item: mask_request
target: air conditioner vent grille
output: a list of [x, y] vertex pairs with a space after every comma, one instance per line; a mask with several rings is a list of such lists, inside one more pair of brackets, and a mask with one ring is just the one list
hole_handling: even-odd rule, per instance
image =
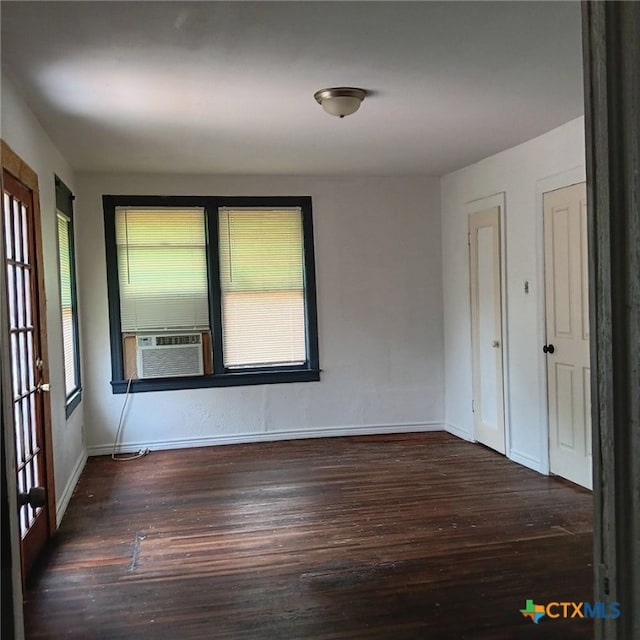
[[189, 334], [187, 335], [156, 336], [156, 345], [160, 346], [197, 344], [201, 343], [201, 334]]
[[137, 336], [137, 358], [138, 374], [140, 378], [156, 378], [197, 375], [203, 375], [202, 339], [200, 334], [183, 334], [177, 335]]

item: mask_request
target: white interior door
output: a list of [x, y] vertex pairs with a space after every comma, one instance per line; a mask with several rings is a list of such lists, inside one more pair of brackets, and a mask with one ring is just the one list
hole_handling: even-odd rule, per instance
[[502, 317], [500, 227], [500, 207], [494, 207], [471, 215], [469, 225], [472, 337], [474, 434], [476, 440], [504, 454], [505, 446], [502, 338]]
[[543, 347], [547, 360], [550, 471], [588, 488], [592, 488], [589, 331], [588, 277], [586, 200], [585, 182], [544, 194], [545, 277], [546, 297], [546, 330], [547, 344]]

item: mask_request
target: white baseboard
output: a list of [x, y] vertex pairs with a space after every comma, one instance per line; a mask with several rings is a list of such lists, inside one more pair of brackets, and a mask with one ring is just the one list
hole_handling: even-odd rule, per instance
[[509, 459], [517, 463], [533, 470], [544, 475], [549, 475], [543, 469], [540, 461], [533, 458], [525, 454], [515, 451], [511, 449], [508, 456]]
[[[440, 431], [444, 430], [444, 424], [437, 422], [424, 423], [385, 425], [369, 425], [345, 427], [330, 427], [311, 429], [230, 435], [210, 436], [202, 438], [194, 438], [132, 442], [121, 444], [118, 448], [117, 453], [133, 453], [143, 449], [156, 450], [163, 450], [234, 444], [266, 442], [284, 440], [348, 436]], [[88, 446], [88, 456], [111, 455], [113, 448], [113, 444]]]
[[460, 428], [450, 424], [445, 424], [444, 429], [449, 433], [464, 440], [471, 442], [475, 441], [472, 436], [472, 434]]
[[76, 462], [74, 469], [56, 506], [56, 518], [57, 526], [59, 527], [63, 517], [78, 481], [81, 473], [87, 461], [87, 450], [84, 449]]

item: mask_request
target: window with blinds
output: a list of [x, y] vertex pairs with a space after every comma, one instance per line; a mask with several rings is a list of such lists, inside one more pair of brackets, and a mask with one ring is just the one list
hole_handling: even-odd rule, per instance
[[58, 252], [61, 318], [62, 322], [63, 360], [66, 402], [66, 412], [68, 417], [81, 400], [80, 358], [76, 290], [76, 279], [73, 226], [73, 196], [68, 188], [60, 179], [56, 177], [56, 196]]
[[67, 395], [76, 388], [75, 346], [76, 340], [73, 316], [72, 291], [71, 283], [72, 273], [70, 242], [70, 231], [69, 218], [59, 213], [57, 217], [58, 229], [60, 276], [60, 290], [64, 355], [65, 390]]
[[[307, 196], [259, 197], [179, 196], [121, 196], [103, 195], [111, 334], [112, 386], [115, 393], [253, 384], [319, 381], [316, 293], [311, 198]], [[175, 344], [176, 337], [198, 336], [203, 365], [178, 376], [171, 360], [187, 353]], [[162, 375], [140, 374], [140, 356], [150, 349], [163, 363]], [[164, 346], [164, 337], [171, 338], [171, 346]]]
[[219, 253], [224, 365], [230, 368], [303, 364], [306, 359], [303, 244], [301, 208], [273, 210], [239, 209], [222, 208], [219, 213]]
[[177, 330], [209, 330], [209, 312], [204, 211], [200, 208], [190, 209], [147, 209], [117, 208], [116, 213], [116, 232], [121, 330], [126, 332]]

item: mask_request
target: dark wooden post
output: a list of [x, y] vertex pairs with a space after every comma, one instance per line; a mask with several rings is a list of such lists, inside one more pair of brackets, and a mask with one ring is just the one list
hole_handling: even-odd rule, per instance
[[595, 601], [620, 603], [621, 617], [596, 620], [596, 639], [637, 640], [640, 636], [640, 126], [640, 2], [584, 2], [583, 7], [583, 40], [585, 79], [585, 111], [589, 223], [593, 442], [594, 464], [594, 505]]

